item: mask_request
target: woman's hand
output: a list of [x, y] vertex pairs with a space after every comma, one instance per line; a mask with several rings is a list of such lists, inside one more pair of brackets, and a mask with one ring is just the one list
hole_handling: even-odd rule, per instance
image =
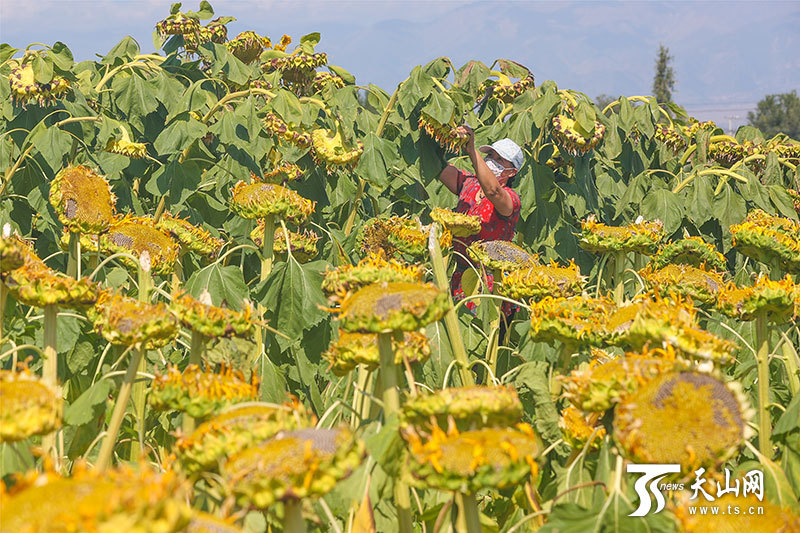
[[474, 135], [474, 131], [469, 125], [465, 124], [461, 128], [468, 134], [467, 141], [464, 146], [465, 151], [469, 156], [475, 153]]

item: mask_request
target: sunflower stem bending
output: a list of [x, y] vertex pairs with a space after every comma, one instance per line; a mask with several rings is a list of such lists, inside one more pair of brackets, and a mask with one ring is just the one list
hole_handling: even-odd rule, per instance
[[765, 312], [760, 312], [755, 320], [756, 332], [757, 360], [758, 374], [759, 442], [759, 450], [761, 454], [768, 458], [772, 458], [771, 431], [771, 422], [768, 408], [769, 394], [769, 331], [767, 325], [767, 316]]
[[438, 236], [439, 223], [432, 223], [428, 243], [436, 284], [439, 288], [447, 292], [450, 305], [444, 317], [445, 326], [453, 352], [459, 367], [459, 371], [463, 386], [475, 385], [474, 379], [458, 325], [458, 320], [453, 306], [443, 258]]
[[103, 442], [95, 467], [99, 472], [103, 472], [109, 465], [113, 451], [131, 393], [134, 382], [140, 362], [143, 358], [143, 354], [144, 348], [140, 346], [132, 351], [131, 359], [116, 401], [110, 422], [107, 430], [107, 434]]

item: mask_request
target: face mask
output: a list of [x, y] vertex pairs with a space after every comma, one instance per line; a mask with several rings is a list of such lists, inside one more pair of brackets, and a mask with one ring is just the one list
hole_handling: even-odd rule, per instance
[[491, 159], [484, 160], [488, 167], [492, 172], [495, 176], [499, 178], [502, 173], [506, 168], [496, 161]]

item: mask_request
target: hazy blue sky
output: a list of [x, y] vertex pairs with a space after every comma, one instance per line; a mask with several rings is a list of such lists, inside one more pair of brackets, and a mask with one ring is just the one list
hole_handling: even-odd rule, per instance
[[[553, 78], [560, 87], [578, 90], [594, 97], [602, 93], [614, 95], [650, 94], [656, 53], [661, 42], [671, 50], [677, 83], [674, 99], [700, 119], [712, 119], [727, 127], [728, 116], [739, 116], [733, 124], [745, 122], [747, 112], [763, 95], [800, 89], [800, 1], [769, 2], [545, 2], [523, 1], [490, 2], [348, 1], [286, 1], [212, 0], [216, 14], [238, 17], [229, 27], [229, 36], [251, 29], [274, 40], [287, 32], [298, 42], [301, 35], [315, 31], [323, 33], [318, 49], [328, 52], [330, 61], [353, 72], [359, 84], [374, 83], [390, 91], [415, 66], [439, 56], [448, 56], [458, 66], [473, 58], [489, 64], [496, 58], [511, 58], [531, 68], [538, 82]], [[79, 61], [107, 51], [126, 34], [134, 36], [146, 52], [153, 49], [151, 35], [154, 24], [168, 14], [171, 2], [159, 0], [0, 0], [0, 40], [21, 48], [31, 42], [65, 41]], [[197, 9], [200, 0], [183, 3], [183, 10]]]

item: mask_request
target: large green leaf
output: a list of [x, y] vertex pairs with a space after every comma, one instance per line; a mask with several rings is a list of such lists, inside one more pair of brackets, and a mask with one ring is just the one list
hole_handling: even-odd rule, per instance
[[126, 76], [121, 74], [114, 77], [112, 83], [112, 88], [116, 96], [115, 103], [126, 115], [142, 117], [154, 111], [158, 105], [157, 101], [151, 93], [152, 85], [138, 74], [134, 73]]
[[640, 214], [647, 220], [652, 220], [657, 219], [663, 221], [666, 234], [669, 235], [677, 231], [681, 224], [684, 213], [684, 206], [676, 194], [666, 189], [653, 189], [646, 195], [642, 201]]
[[71, 404], [64, 411], [64, 422], [68, 425], [77, 426], [91, 422], [102, 412], [108, 399], [109, 393], [113, 390], [114, 386], [113, 381], [107, 380], [100, 380], [85, 391]]
[[272, 327], [277, 329], [292, 339], [298, 339], [303, 331], [313, 326], [326, 317], [327, 313], [319, 307], [327, 304], [321, 289], [322, 271], [327, 264], [323, 261], [317, 261], [301, 265], [294, 260], [275, 264], [265, 283], [266, 290], [260, 301], [267, 310], [266, 315]]
[[433, 92], [427, 105], [422, 108], [423, 111], [441, 124], [449, 124], [453, 116], [455, 109], [455, 105], [452, 100], [443, 94], [438, 92]]
[[183, 150], [197, 139], [203, 136], [208, 131], [204, 124], [193, 117], [187, 112], [182, 112], [166, 125], [154, 142], [154, 147], [159, 154], [164, 155]]
[[214, 305], [227, 307], [237, 310], [243, 308], [243, 301], [248, 295], [248, 288], [244, 281], [241, 270], [235, 266], [220, 266], [217, 262], [193, 273], [185, 285], [187, 291], [195, 297], [199, 297], [205, 289], [209, 292]]

